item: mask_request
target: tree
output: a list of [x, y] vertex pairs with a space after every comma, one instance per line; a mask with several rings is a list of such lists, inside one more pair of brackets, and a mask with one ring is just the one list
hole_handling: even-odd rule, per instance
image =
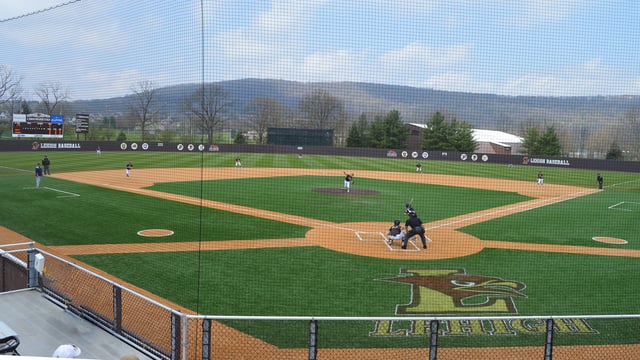
[[447, 122], [444, 115], [437, 111], [426, 124], [423, 134], [423, 142], [422, 149], [433, 151], [450, 151], [471, 152], [477, 150], [477, 143], [473, 138], [473, 131], [471, 125], [465, 122], [461, 122], [454, 118], [449, 122]]
[[247, 140], [242, 131], [238, 131], [235, 136], [234, 139], [234, 144], [246, 144], [247, 142]]
[[21, 114], [28, 114], [32, 113], [32, 111], [27, 101], [25, 100], [23, 100], [20, 106], [21, 110], [20, 111]]
[[299, 107], [300, 111], [304, 114], [308, 120], [310, 128], [320, 129], [335, 128], [336, 124], [343, 118], [344, 112], [344, 102], [325, 90], [317, 90], [312, 93], [304, 97], [300, 100]]
[[213, 144], [214, 140], [213, 137], [214, 131], [221, 129], [224, 123], [225, 118], [228, 108], [233, 104], [228, 100], [228, 96], [224, 89], [218, 85], [210, 83], [205, 84], [186, 99], [185, 105], [188, 111], [197, 117], [198, 124], [203, 134], [207, 135], [208, 144]]
[[253, 129], [257, 134], [257, 144], [265, 144], [267, 141], [267, 129], [270, 127], [279, 127], [285, 114], [285, 111], [279, 101], [270, 97], [263, 96], [252, 99], [247, 105], [248, 111], [252, 119]]
[[562, 148], [554, 127], [548, 127], [544, 134], [542, 136], [540, 140], [540, 148], [543, 150], [541, 155], [552, 156], [558, 156], [562, 155]]
[[630, 151], [633, 158], [637, 158], [640, 154], [640, 144], [638, 140], [640, 136], [640, 108], [632, 108], [625, 113], [624, 126], [623, 124], [624, 131], [622, 135], [623, 142], [622, 147]]
[[124, 131], [121, 131], [118, 135], [116, 139], [116, 141], [122, 142], [120, 141], [126, 141], [127, 137], [126, 139], [126, 133], [125, 135]]
[[372, 147], [379, 148], [406, 148], [406, 141], [410, 131], [408, 127], [402, 121], [399, 111], [395, 110], [391, 110], [385, 117], [376, 116], [370, 128], [370, 142]]
[[56, 110], [61, 103], [65, 101], [69, 98], [68, 90], [62, 88], [59, 82], [46, 82], [41, 84], [35, 90], [34, 88], [35, 93], [40, 99], [45, 111], [48, 115], [54, 115]]
[[22, 79], [10, 68], [6, 65], [0, 64], [0, 106], [5, 102], [10, 101], [15, 99], [17, 95], [21, 92], [21, 88], [20, 84]]
[[140, 126], [141, 132], [141, 140], [145, 142], [146, 128], [153, 123], [157, 120], [155, 118], [159, 110], [153, 110], [152, 107], [155, 101], [156, 90], [152, 81], [145, 80], [147, 81], [142, 81], [131, 87], [133, 94], [132, 101], [130, 105], [130, 110], [136, 122]]
[[609, 160], [622, 160], [623, 158], [623, 153], [616, 142], [613, 142], [610, 147], [606, 154], [606, 159]]
[[522, 145], [523, 152], [528, 155], [542, 155], [540, 147], [540, 140], [541, 136], [537, 128], [532, 127], [527, 129], [524, 138]]
[[528, 128], [523, 143], [523, 148], [527, 155], [550, 156], [558, 156], [562, 155], [562, 148], [554, 128], [552, 127], [548, 127], [542, 136], [537, 128]]
[[475, 151], [478, 147], [477, 143], [473, 137], [473, 130], [470, 124], [463, 122], [459, 122], [454, 118], [451, 123], [451, 135], [450, 141], [453, 145], [456, 151], [463, 152], [471, 152]]
[[370, 126], [368, 122], [365, 114], [363, 113], [356, 122], [354, 122], [350, 128], [348, 136], [346, 142], [346, 147], [371, 147], [370, 137]]

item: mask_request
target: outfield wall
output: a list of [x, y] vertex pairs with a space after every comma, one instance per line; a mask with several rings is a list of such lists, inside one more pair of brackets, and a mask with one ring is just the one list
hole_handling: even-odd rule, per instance
[[640, 162], [574, 158], [557, 158], [533, 156], [472, 153], [395, 149], [354, 148], [348, 147], [272, 145], [232, 144], [211, 145], [195, 143], [133, 142], [101, 141], [52, 141], [30, 140], [8, 140], [0, 142], [0, 151], [34, 151], [43, 152], [96, 151], [99, 147], [100, 151], [135, 152], [157, 151], [166, 152], [254, 153], [290, 154], [299, 156], [310, 155], [345, 156], [380, 158], [394, 158], [424, 163], [431, 161], [451, 161], [544, 167], [555, 167], [604, 171], [640, 172]]

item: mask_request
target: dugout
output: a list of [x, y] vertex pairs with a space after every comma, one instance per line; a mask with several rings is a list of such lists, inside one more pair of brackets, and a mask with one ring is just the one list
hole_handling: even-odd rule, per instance
[[333, 146], [333, 129], [311, 129], [289, 128], [267, 128], [267, 143], [271, 145], [316, 146]]

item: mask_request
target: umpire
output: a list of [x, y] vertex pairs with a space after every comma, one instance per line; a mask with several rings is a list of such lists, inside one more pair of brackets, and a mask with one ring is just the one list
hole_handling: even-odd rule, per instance
[[405, 235], [402, 242], [402, 249], [406, 249], [407, 243], [409, 238], [413, 237], [415, 235], [419, 235], [421, 239], [424, 249], [428, 248], [427, 247], [426, 242], [426, 238], [424, 234], [425, 232], [424, 228], [422, 227], [423, 223], [417, 216], [414, 210], [408, 212], [409, 217], [405, 223], [405, 228], [411, 230], [406, 231]]

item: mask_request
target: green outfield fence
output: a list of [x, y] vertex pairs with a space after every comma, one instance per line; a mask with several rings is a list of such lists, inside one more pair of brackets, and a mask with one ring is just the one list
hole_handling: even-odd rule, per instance
[[[0, 245], [2, 277], [0, 290], [7, 291], [19, 288], [35, 288], [55, 303], [100, 327], [154, 359], [253, 359], [258, 358], [281, 359], [366, 359], [389, 358], [418, 359], [502, 358], [519, 359], [631, 359], [638, 355], [640, 342], [620, 344], [616, 339], [611, 339], [611, 344], [589, 345], [567, 345], [567, 337], [598, 332], [588, 325], [587, 321], [608, 320], [618, 327], [639, 328], [640, 314], [565, 316], [454, 317], [343, 317], [283, 316], [223, 316], [190, 314], [163, 304], [128, 287], [60, 257], [38, 248], [32, 243]], [[296, 329], [290, 339], [292, 344], [304, 343], [305, 347], [274, 346], [235, 330], [231, 324], [243, 329], [267, 325], [273, 333]], [[501, 336], [509, 337], [509, 346], [482, 347], [475, 344], [469, 347], [450, 345], [448, 339], [452, 336], [466, 340], [482, 333], [490, 333], [492, 341]], [[350, 345], [350, 328], [364, 325], [370, 329], [369, 336], [379, 337], [388, 345], [374, 348]], [[337, 322], [348, 323], [341, 334], [322, 330]], [[403, 346], [401, 342], [408, 337], [419, 338], [417, 347], [415, 341]], [[527, 342], [520, 345], [512, 339], [515, 332]], [[23, 283], [10, 282], [6, 279], [22, 279]], [[330, 348], [322, 344], [341, 344]]]

